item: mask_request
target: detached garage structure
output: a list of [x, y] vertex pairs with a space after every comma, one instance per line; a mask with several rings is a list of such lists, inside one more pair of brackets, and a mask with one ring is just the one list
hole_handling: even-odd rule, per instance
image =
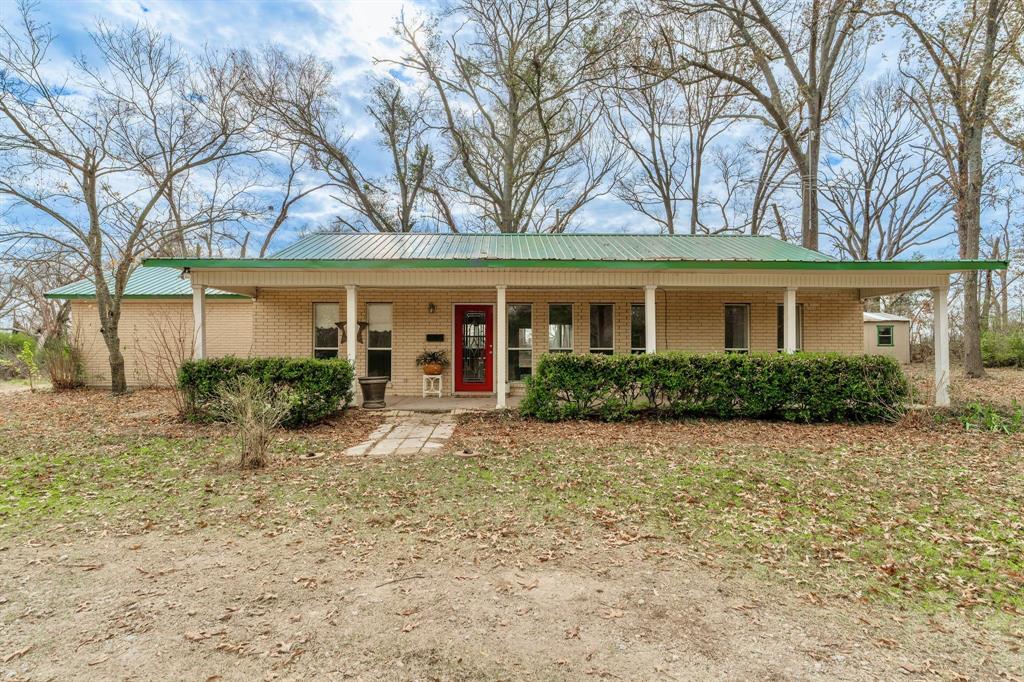
[[[650, 353], [663, 350], [750, 352], [834, 351], [849, 354], [863, 354], [863, 298], [926, 289], [935, 295], [937, 403], [948, 404], [948, 277], [958, 271], [1006, 268], [1002, 261], [925, 261], [849, 262], [766, 236], [670, 236], [614, 234], [374, 234], [313, 234], [267, 258], [148, 258], [132, 278], [133, 298], [121, 323], [136, 330], [135, 344], [124, 353], [146, 354], [146, 335], [158, 336], [163, 320], [181, 317], [190, 302], [192, 324], [181, 327], [195, 357], [223, 355], [346, 357], [355, 363], [357, 375], [388, 376], [390, 395], [420, 395], [422, 384], [414, 358], [424, 350], [446, 350], [453, 362], [442, 377], [445, 395], [493, 396], [496, 408], [505, 407], [508, 393], [518, 391], [543, 353]], [[87, 309], [89, 283], [79, 283], [50, 293], [55, 299], [79, 296], [74, 315], [85, 343], [103, 345]], [[162, 282], [168, 289], [170, 273], [175, 277], [174, 292], [147, 290], [148, 283]]]
[[892, 357], [903, 364], [909, 364], [911, 360], [910, 341], [910, 319], [902, 316], [878, 312], [864, 312], [864, 353], [871, 355], [883, 355]]

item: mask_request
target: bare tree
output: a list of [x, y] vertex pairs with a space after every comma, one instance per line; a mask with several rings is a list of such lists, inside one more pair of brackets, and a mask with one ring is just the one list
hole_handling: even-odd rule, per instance
[[[704, 14], [679, 24], [669, 23], [651, 36], [638, 32], [632, 67], [614, 69], [615, 79], [610, 90], [609, 122], [618, 143], [628, 150], [633, 172], [625, 174], [616, 185], [616, 195], [627, 204], [655, 220], [670, 234], [686, 229], [691, 234], [707, 231], [700, 218], [705, 164], [710, 146], [744, 110], [748, 101], [741, 96], [743, 90], [732, 81], [717, 77], [696, 77], [690, 72], [676, 73], [669, 79], [657, 68], [658, 52], [665, 47], [666, 34], [685, 32], [695, 47], [709, 60], [727, 72], [740, 73], [744, 69], [735, 52], [720, 50], [727, 42], [727, 24], [714, 14]], [[683, 200], [689, 204], [688, 224], [678, 219], [679, 205]], [[643, 25], [643, 19], [634, 19], [636, 24]]]
[[447, 145], [448, 161], [438, 187], [451, 193], [461, 205], [479, 217], [479, 228], [503, 232], [564, 231], [584, 205], [605, 192], [622, 156], [619, 148], [600, 136], [601, 109], [599, 88], [604, 58], [616, 44], [611, 4], [603, 0], [584, 0], [572, 3], [556, 0], [458, 0], [444, 19], [460, 25], [450, 36], [442, 36], [440, 20], [401, 20], [397, 31], [408, 51], [396, 64], [427, 80], [439, 113], [434, 123]]
[[36, 22], [32, 4], [20, 5], [20, 30], [8, 21], [0, 30], [0, 193], [33, 214], [33, 227], [12, 226], [0, 233], [0, 240], [27, 250], [45, 244], [68, 251], [86, 263], [95, 286], [102, 334], [109, 357], [113, 394], [127, 390], [119, 333], [121, 303], [128, 278], [142, 256], [158, 248], [177, 229], [188, 231], [209, 221], [206, 211], [173, 219], [166, 203], [169, 188], [217, 161], [248, 155], [252, 151], [243, 141], [251, 122], [237, 106], [238, 70], [212, 53], [195, 60], [185, 57], [170, 40], [145, 27], [111, 28], [102, 25], [91, 35], [103, 60], [97, 66], [80, 59], [70, 69], [71, 88], [48, 77], [47, 53], [53, 38], [46, 26]]
[[730, 44], [722, 48], [737, 52], [739, 60], [751, 62], [758, 77], [729, 72], [709, 59], [690, 38], [669, 37], [676, 48], [668, 51], [675, 69], [693, 70], [734, 83], [760, 106], [760, 121], [778, 133], [801, 177], [802, 207], [801, 230], [804, 247], [818, 249], [818, 183], [822, 128], [837, 103], [841, 101], [857, 70], [857, 45], [867, 20], [861, 11], [868, 0], [661, 0], [667, 8], [686, 20], [708, 13], [715, 13], [730, 25]]
[[985, 250], [985, 257], [995, 260], [1017, 261], [1017, 266], [998, 271], [986, 271], [982, 282], [981, 323], [983, 328], [1005, 329], [1009, 326], [1010, 293], [1015, 284], [1024, 280], [1024, 271], [1020, 266], [1020, 260], [1024, 252], [1024, 223], [1019, 218], [1019, 209], [1022, 193], [1011, 187], [999, 193], [994, 202], [994, 213], [998, 212], [998, 217], [982, 235], [982, 245]]
[[[984, 147], [987, 135], [992, 134], [993, 99], [1009, 85], [1003, 78], [1009, 75], [1024, 32], [1024, 18], [1015, 0], [966, 0], [941, 6], [921, 1], [892, 4], [876, 14], [893, 19], [908, 30], [907, 57], [913, 65], [903, 71], [912, 84], [910, 102], [916, 117], [931, 138], [931, 146], [941, 157], [943, 179], [952, 198], [961, 259], [977, 259], [980, 253], [982, 196], [986, 178]], [[976, 271], [963, 273], [965, 372], [970, 376], [984, 376], [980, 340], [979, 277]]]
[[618, 74], [617, 82], [609, 89], [609, 103], [607, 114], [611, 133], [616, 142], [628, 151], [629, 164], [614, 185], [614, 195], [631, 208], [653, 219], [665, 233], [675, 234], [679, 226], [680, 205], [687, 197], [688, 152], [686, 147], [687, 127], [681, 108], [681, 90], [674, 82], [634, 71]]
[[836, 250], [844, 257], [856, 260], [891, 260], [911, 250], [949, 237], [951, 232], [942, 228], [942, 220], [949, 214], [950, 202], [941, 179], [941, 164], [922, 139], [919, 126], [910, 112], [904, 93], [904, 84], [898, 79], [886, 78], [868, 87], [838, 118], [825, 138], [825, 146], [834, 160], [824, 170], [824, 194], [827, 199], [822, 209], [827, 235]]
[[777, 130], [768, 130], [766, 135], [756, 138], [744, 140], [741, 146], [750, 158], [757, 159], [755, 170], [747, 180], [747, 184], [751, 187], [749, 229], [750, 233], [754, 235], [764, 234], [771, 231], [771, 225], [782, 240], [791, 241], [799, 238], [798, 231], [787, 217], [789, 213], [788, 206], [782, 205], [788, 184], [798, 170], [793, 164]]
[[389, 173], [383, 177], [372, 177], [363, 171], [350, 148], [350, 139], [334, 101], [333, 69], [314, 55], [292, 56], [276, 46], [256, 55], [244, 52], [237, 55], [246, 72], [246, 96], [254, 110], [265, 118], [265, 131], [287, 150], [300, 149], [306, 154], [311, 168], [326, 175], [334, 197], [350, 214], [339, 216], [337, 222], [343, 229], [409, 232], [416, 227], [426, 182], [432, 173], [433, 153], [424, 141], [426, 103], [421, 93], [408, 94], [393, 81], [378, 81], [371, 89], [367, 111], [374, 122], [380, 145], [390, 157]]

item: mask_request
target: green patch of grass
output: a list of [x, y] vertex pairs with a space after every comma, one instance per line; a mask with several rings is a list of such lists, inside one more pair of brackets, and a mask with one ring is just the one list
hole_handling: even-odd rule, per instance
[[0, 437], [0, 534], [43, 533], [59, 524], [72, 528], [245, 524], [262, 528], [312, 521], [371, 534], [385, 524], [401, 532], [443, 534], [450, 538], [530, 539], [538, 525], [601, 536], [653, 536], [678, 548], [688, 548], [794, 581], [815, 592], [862, 596], [927, 610], [981, 605], [1018, 613], [1024, 609], [1024, 477], [1020, 463], [939, 444], [890, 449], [881, 454], [860, 447], [837, 446], [816, 451], [800, 447], [736, 445], [713, 447], [676, 446], [652, 453], [640, 447], [552, 441], [506, 449], [489, 446], [477, 457], [445, 456], [356, 461], [334, 456], [306, 460], [301, 455], [326, 447], [302, 436], [279, 444], [271, 468], [257, 473], [237, 471], [228, 439], [112, 435], [33, 441], [8, 428]]

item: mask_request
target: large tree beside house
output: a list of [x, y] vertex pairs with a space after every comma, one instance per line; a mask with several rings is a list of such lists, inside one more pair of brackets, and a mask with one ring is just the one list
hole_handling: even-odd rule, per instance
[[[454, 217], [460, 207], [468, 227], [505, 233], [566, 231], [586, 204], [609, 191], [624, 152], [603, 132], [600, 82], [608, 72], [606, 56], [625, 43], [627, 31], [619, 31], [613, 4], [603, 0], [556, 2], [548, 0], [459, 0], [442, 17], [402, 19], [396, 29], [407, 53], [393, 64], [428, 82], [432, 99], [431, 126], [440, 133], [446, 150], [433, 195], [442, 216]], [[442, 29], [452, 22], [459, 28], [447, 35]]]
[[[816, 250], [819, 243], [819, 183], [823, 128], [859, 73], [868, 17], [862, 12], [868, 0], [661, 0], [678, 24], [712, 13], [729, 25], [728, 42], [711, 54], [701, 49], [696, 39], [683, 31], [672, 34], [665, 56], [671, 68], [681, 73], [697, 73], [687, 77], [694, 82], [714, 77], [734, 84], [755, 103], [759, 117], [769, 129], [777, 132], [800, 177], [802, 244]], [[739, 62], [752, 65], [751, 73], [726, 70], [714, 57], [728, 50], [739, 55]]]
[[[891, 3], [879, 13], [907, 29], [906, 55], [909, 66], [904, 70], [912, 85], [908, 90], [913, 112], [932, 140], [931, 148], [940, 160], [941, 176], [952, 199], [961, 259], [978, 259], [982, 242], [982, 216], [984, 196], [992, 175], [986, 167], [986, 145], [999, 136], [1005, 142], [1014, 143], [996, 124], [1000, 115], [1019, 105], [1022, 80], [1020, 55], [1024, 29], [1024, 8], [1018, 0], [971, 0], [951, 3], [939, 9], [932, 2], [909, 2]], [[982, 376], [980, 300], [979, 273], [969, 272], [963, 274], [964, 364], [968, 376]]]
[[202, 184], [205, 172], [253, 152], [246, 134], [253, 124], [238, 100], [239, 72], [231, 60], [210, 52], [200, 57], [187, 56], [172, 40], [146, 27], [111, 27], [100, 24], [91, 35], [98, 62], [83, 57], [72, 64], [62, 80], [54, 80], [49, 51], [55, 38], [29, 3], [23, 3], [15, 21], [4, 21], [0, 38], [0, 198], [23, 209], [18, 220], [3, 228], [0, 238], [14, 256], [44, 248], [59, 249], [85, 266], [89, 278], [95, 282], [97, 307], [111, 371], [111, 390], [117, 395], [127, 389], [119, 326], [124, 288], [142, 256], [171, 251], [195, 230], [234, 218], [249, 210], [247, 202], [235, 203], [239, 196], [187, 190], [190, 184]]

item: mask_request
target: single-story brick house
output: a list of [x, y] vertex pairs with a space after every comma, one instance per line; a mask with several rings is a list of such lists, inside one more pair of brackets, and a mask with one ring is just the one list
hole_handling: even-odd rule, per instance
[[[425, 349], [446, 349], [453, 362], [442, 377], [445, 395], [492, 395], [500, 408], [546, 352], [637, 353], [663, 350], [712, 351], [828, 351], [863, 354], [863, 298], [928, 288], [935, 296], [937, 402], [948, 403], [948, 276], [959, 271], [1006, 268], [1005, 261], [919, 261], [849, 262], [766, 236], [679, 236], [616, 234], [313, 234], [267, 258], [151, 258], [135, 273], [126, 292], [121, 324], [130, 383], [156, 383], [168, 373], [152, 369], [168, 356], [166, 338], [176, 339], [186, 356], [204, 357], [220, 355], [347, 357], [355, 362], [357, 375], [390, 376], [389, 395], [421, 395], [422, 380], [414, 358]], [[109, 378], [90, 282], [81, 282], [50, 292], [50, 297], [71, 299], [78, 338], [85, 351], [89, 383], [104, 384]]]
[[910, 337], [910, 318], [888, 313], [876, 312], [864, 312], [864, 353], [872, 355], [884, 355], [894, 358], [903, 364], [908, 364], [911, 360]]

